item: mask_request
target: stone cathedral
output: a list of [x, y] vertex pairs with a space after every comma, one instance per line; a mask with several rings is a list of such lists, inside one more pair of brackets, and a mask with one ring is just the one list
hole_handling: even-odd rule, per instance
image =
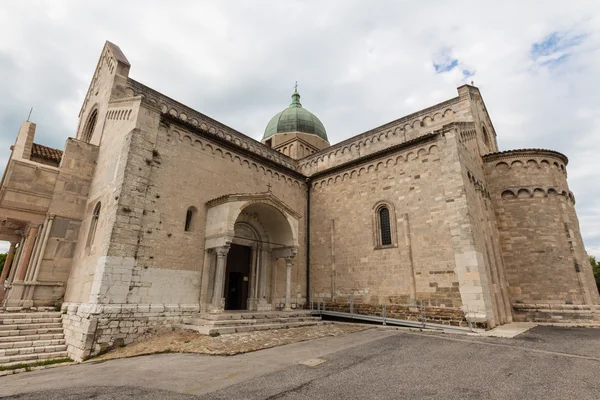
[[80, 111], [76, 137], [67, 139], [61, 151], [34, 142], [36, 125], [28, 120], [21, 125], [0, 186], [0, 239], [11, 242], [7, 263], [1, 274], [3, 307], [10, 311], [50, 306], [61, 307], [63, 328], [70, 357], [79, 360], [119, 340], [127, 343], [142, 336], [150, 326], [175, 324], [193, 315], [226, 313], [236, 310], [293, 312], [317, 300], [342, 309], [351, 296], [358, 312], [388, 305], [423, 303], [451, 322], [462, 321], [467, 310], [481, 326], [491, 327], [520, 319], [599, 320], [600, 300], [580, 232], [574, 197], [567, 184], [567, 157], [557, 151], [540, 149], [499, 150], [496, 133], [479, 90], [470, 84], [457, 88], [458, 96], [331, 145], [324, 124], [303, 106], [311, 102], [294, 91], [289, 106], [266, 122], [261, 143], [130, 78], [130, 63], [117, 45], [106, 42]]

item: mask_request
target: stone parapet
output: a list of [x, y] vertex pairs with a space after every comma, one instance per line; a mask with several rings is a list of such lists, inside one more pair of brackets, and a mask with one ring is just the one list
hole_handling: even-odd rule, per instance
[[106, 351], [112, 348], [122, 346], [143, 338], [159, 328], [166, 328], [182, 323], [183, 319], [199, 312], [199, 304], [109, 304], [63, 303], [62, 307], [64, 332], [69, 356], [76, 361], [81, 361], [89, 357]]

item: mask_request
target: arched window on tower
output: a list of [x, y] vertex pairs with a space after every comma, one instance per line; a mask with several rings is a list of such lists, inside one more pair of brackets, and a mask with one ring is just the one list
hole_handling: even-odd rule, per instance
[[375, 248], [380, 248], [394, 246], [396, 242], [396, 232], [394, 211], [392, 205], [386, 202], [379, 202], [374, 209], [374, 236]]
[[99, 201], [94, 208], [91, 219], [87, 243], [86, 242], [86, 247], [90, 247], [93, 243], [94, 241], [101, 209], [101, 204]]
[[94, 109], [88, 118], [81, 136], [81, 140], [88, 143], [91, 141], [97, 121], [98, 113], [97, 109]]
[[487, 131], [485, 127], [485, 126], [482, 125], [482, 132], [483, 138], [485, 145], [489, 148], [487, 149], [491, 149], [490, 144], [490, 139]]
[[192, 206], [188, 208], [186, 212], [185, 225], [184, 229], [186, 232], [190, 232], [194, 230], [195, 226], [197, 210], [194, 206]]

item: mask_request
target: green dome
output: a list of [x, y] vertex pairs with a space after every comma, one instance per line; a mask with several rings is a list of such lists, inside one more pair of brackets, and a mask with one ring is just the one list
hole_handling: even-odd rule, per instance
[[291, 132], [299, 132], [318, 135], [317, 136], [328, 142], [326, 131], [322, 123], [314, 114], [303, 108], [300, 102], [300, 95], [296, 90], [292, 96], [292, 101], [289, 107], [274, 116], [267, 125], [263, 138], [264, 140], [275, 134]]

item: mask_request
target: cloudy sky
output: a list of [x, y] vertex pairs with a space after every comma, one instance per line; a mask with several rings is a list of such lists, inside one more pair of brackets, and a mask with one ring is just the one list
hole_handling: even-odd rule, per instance
[[[66, 138], [75, 134], [78, 113], [105, 39], [118, 44], [132, 64], [131, 77], [258, 140], [270, 118], [288, 105], [294, 82], [298, 80], [304, 106], [320, 117], [334, 143], [433, 104], [457, 96], [456, 87], [471, 80], [480, 88], [495, 126], [501, 149], [533, 147], [555, 149], [569, 156], [569, 185], [574, 192], [587, 251], [600, 257], [600, 171], [596, 157], [600, 156], [600, 4], [596, 1], [380, 1], [326, 0], [312, 1], [109, 1], [19, 1], [2, 1], [0, 11], [0, 173], [4, 167], [19, 126], [33, 105], [32, 121], [37, 123], [36, 142], [61, 148]], [[0, 252], [7, 247], [0, 241]]]

